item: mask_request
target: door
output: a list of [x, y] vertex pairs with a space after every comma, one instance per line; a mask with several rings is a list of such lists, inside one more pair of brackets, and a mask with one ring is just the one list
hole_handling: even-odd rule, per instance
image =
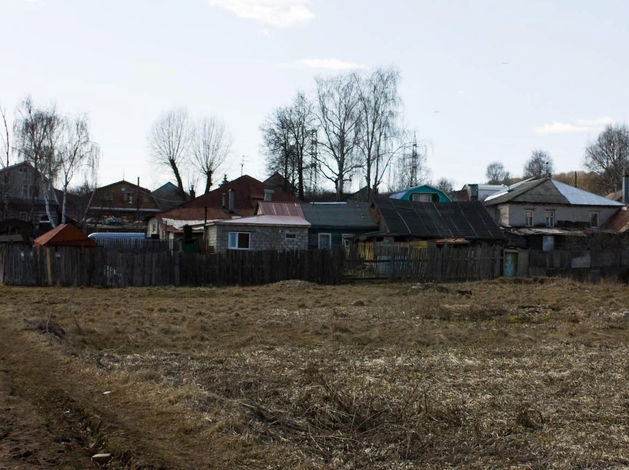
[[503, 272], [505, 277], [516, 277], [517, 275], [518, 257], [518, 253], [514, 251], [506, 251], [504, 254], [504, 261]]

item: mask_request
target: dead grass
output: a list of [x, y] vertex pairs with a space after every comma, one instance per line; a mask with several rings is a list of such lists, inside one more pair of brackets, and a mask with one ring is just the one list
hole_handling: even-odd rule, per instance
[[623, 468], [629, 466], [629, 288], [615, 284], [591, 285], [562, 280], [541, 279], [440, 285], [379, 284], [326, 287], [293, 281], [253, 288], [62, 289], [0, 288], [1, 365], [13, 378], [19, 393], [42, 407], [42, 413], [55, 415], [71, 408], [73, 429], [82, 436], [86, 453], [103, 450], [113, 453], [109, 468], [523, 468]]

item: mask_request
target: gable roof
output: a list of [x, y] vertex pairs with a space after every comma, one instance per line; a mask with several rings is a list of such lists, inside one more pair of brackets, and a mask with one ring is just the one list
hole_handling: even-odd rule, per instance
[[95, 241], [88, 237], [76, 227], [71, 224], [61, 224], [42, 235], [34, 240], [33, 245], [43, 247], [61, 246], [84, 247], [94, 247], [98, 246]]
[[183, 204], [186, 200], [185, 195], [183, 195], [177, 186], [170, 182], [167, 182], [152, 192], [151, 195], [161, 210], [168, 210]]
[[312, 228], [346, 229], [365, 230], [375, 230], [379, 227], [371, 215], [370, 208], [370, 204], [365, 202], [346, 202], [344, 203], [317, 203], [303, 204], [301, 208], [305, 219], [311, 224]]
[[284, 226], [301, 227], [305, 228], [311, 225], [302, 216], [268, 215], [257, 215], [251, 217], [228, 219], [230, 220], [219, 220], [208, 222], [208, 225], [240, 225], [263, 226]]
[[225, 196], [225, 205], [229, 204], [229, 198], [228, 193], [230, 189], [234, 192], [234, 213], [241, 216], [253, 216], [257, 203], [264, 200], [264, 189], [273, 190], [272, 200], [279, 202], [288, 202], [296, 200], [293, 196], [279, 189], [275, 189], [268, 185], [258, 180], [247, 175], [244, 175], [234, 180], [226, 183], [218, 188], [183, 204], [177, 209], [196, 209], [197, 219], [203, 219], [204, 207], [219, 209], [223, 208], [223, 193]]
[[503, 238], [503, 233], [495, 222], [490, 216], [481, 202], [475, 201], [430, 203], [424, 202], [407, 201], [388, 198], [374, 203], [380, 216], [381, 229], [388, 234], [395, 236], [408, 236], [427, 239], [456, 238], [464, 238], [468, 240], [494, 240]]
[[620, 207], [622, 204], [598, 195], [585, 191], [550, 178], [528, 179], [515, 185], [511, 185], [505, 190], [490, 196], [484, 201], [486, 205], [495, 205], [508, 202], [521, 203], [555, 204], [572, 205], [601, 206], [609, 206]]

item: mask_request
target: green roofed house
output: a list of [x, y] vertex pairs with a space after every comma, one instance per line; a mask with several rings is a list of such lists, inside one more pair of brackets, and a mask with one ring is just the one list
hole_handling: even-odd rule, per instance
[[421, 185], [415, 187], [403, 189], [390, 195], [390, 199], [395, 199], [419, 202], [431, 202], [435, 203], [442, 202], [451, 202], [450, 198], [442, 191], [430, 185]]

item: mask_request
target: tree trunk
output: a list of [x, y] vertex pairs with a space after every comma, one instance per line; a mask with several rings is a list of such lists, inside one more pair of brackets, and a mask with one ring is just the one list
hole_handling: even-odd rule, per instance
[[66, 212], [67, 192], [67, 185], [64, 185], [63, 192], [62, 206], [61, 219], [61, 223], [64, 224], [66, 223]]
[[204, 195], [210, 192], [210, 189], [212, 185], [212, 179], [213, 173], [211, 170], [207, 170], [209, 171], [206, 171], [206, 182]]
[[177, 184], [181, 193], [185, 195], [187, 193], [184, 189], [181, 176], [175, 161], [171, 159], [169, 162], [170, 164], [176, 179]]

